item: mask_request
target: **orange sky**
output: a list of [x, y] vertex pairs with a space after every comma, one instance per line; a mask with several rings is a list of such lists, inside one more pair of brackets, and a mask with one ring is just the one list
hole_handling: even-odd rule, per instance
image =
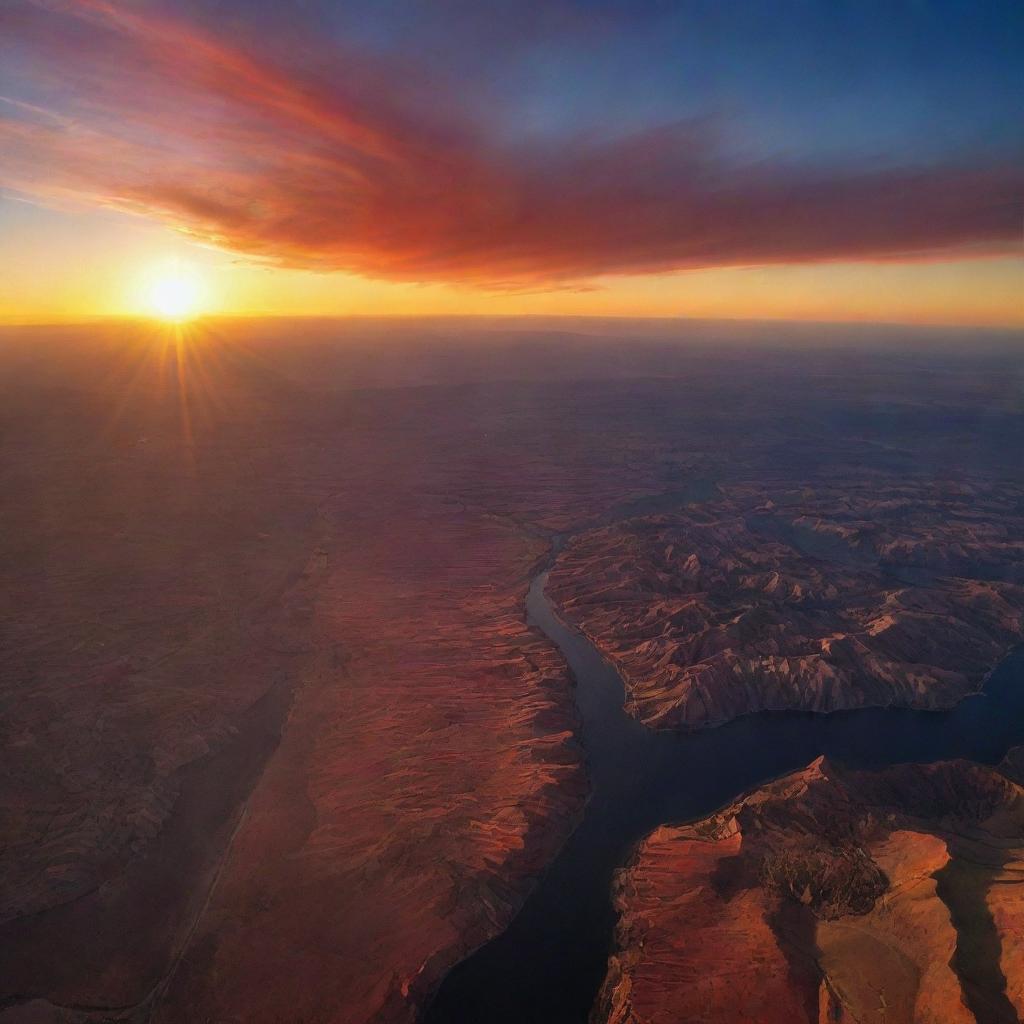
[[587, 286], [513, 291], [453, 284], [384, 282], [341, 272], [317, 272], [276, 268], [197, 244], [166, 226], [122, 213], [76, 209], [52, 210], [22, 202], [1, 203], [3, 232], [0, 236], [0, 321], [39, 322], [154, 313], [149, 296], [153, 280], [184, 269], [199, 281], [199, 312], [230, 315], [287, 315], [544, 314], [858, 320], [1024, 326], [1024, 260], [1013, 257], [904, 263], [858, 261], [699, 270], [598, 277]]
[[787, 21], [772, 4], [762, 24], [690, 11], [640, 12], [625, 4], [602, 16], [571, 2], [551, 22], [515, 3], [468, 22], [452, 7], [309, 4], [282, 17], [282, 5], [226, 0], [183, 5], [167, 0], [14, 0], [0, 15], [0, 321], [47, 321], [154, 313], [153, 288], [176, 274], [196, 283], [195, 313], [234, 315], [545, 314], [895, 321], [1024, 326], [1024, 146], [1016, 98], [1024, 89], [1014, 37], [1024, 20], [1008, 12], [997, 18], [891, 15], [882, 34], [876, 20], [841, 17], [824, 4], [819, 22]]

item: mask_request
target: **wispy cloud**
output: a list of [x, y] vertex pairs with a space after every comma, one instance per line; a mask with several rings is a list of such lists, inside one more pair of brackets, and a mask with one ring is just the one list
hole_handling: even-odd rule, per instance
[[348, 271], [390, 279], [474, 281], [487, 286], [514, 287], [582, 280], [601, 274], [732, 265], [855, 259], [929, 259], [954, 251], [997, 253], [1019, 246], [1024, 203], [1024, 175], [1018, 168], [970, 165], [875, 169], [805, 167], [764, 163], [739, 166], [720, 157], [708, 125], [685, 123], [605, 140], [570, 138], [531, 147], [500, 145], [492, 125], [470, 113], [476, 106], [426, 71], [332, 48], [241, 44], [148, 6], [72, 0], [13, 4], [0, 13], [0, 44], [18, 57], [31, 93], [0, 106], [0, 183], [27, 193], [111, 205], [156, 217], [219, 247], [284, 265]]

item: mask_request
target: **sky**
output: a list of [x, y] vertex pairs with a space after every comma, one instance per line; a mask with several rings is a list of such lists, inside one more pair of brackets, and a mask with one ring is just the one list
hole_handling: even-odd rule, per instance
[[1024, 5], [1018, 0], [689, 0], [295, 0], [0, 0], [0, 320], [58, 320], [151, 313], [154, 283], [185, 278], [201, 312], [246, 315], [522, 313], [901, 321], [1024, 326]]

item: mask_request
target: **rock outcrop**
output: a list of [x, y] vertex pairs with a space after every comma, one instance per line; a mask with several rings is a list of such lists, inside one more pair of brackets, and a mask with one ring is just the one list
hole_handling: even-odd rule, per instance
[[[595, 1021], [624, 1024], [775, 1022], [790, 1024], [970, 1024], [979, 1006], [1019, 1005], [1022, 980], [1018, 938], [1024, 900], [1018, 863], [1024, 854], [1024, 790], [1002, 771], [960, 761], [896, 767], [877, 772], [846, 772], [820, 760], [803, 770], [762, 787], [710, 818], [687, 825], [661, 827], [646, 839], [616, 880], [617, 944], [594, 1015]], [[972, 945], [984, 931], [992, 940], [986, 961], [972, 955]]]
[[752, 486], [732, 486], [723, 500], [679, 513], [637, 518], [586, 533], [569, 544], [550, 576], [549, 594], [566, 619], [579, 627], [619, 668], [628, 690], [627, 709], [653, 728], [713, 726], [752, 711], [798, 709], [823, 712], [871, 706], [946, 708], [977, 688], [1024, 632], [1024, 519], [1017, 485], [974, 489], [927, 484], [880, 487], [862, 483], [845, 489], [767, 490]]

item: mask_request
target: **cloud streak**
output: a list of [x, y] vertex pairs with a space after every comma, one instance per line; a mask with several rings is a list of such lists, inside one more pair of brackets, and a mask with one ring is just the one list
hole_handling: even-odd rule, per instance
[[738, 265], [845, 260], [929, 259], [955, 252], [990, 254], [1019, 249], [1024, 203], [1024, 176], [1018, 168], [968, 165], [870, 169], [782, 165], [765, 162], [740, 165], [720, 157], [711, 125], [689, 122], [603, 140], [567, 138], [530, 145], [500, 144], [501, 133], [439, 76], [356, 52], [263, 41], [243, 45], [147, 6], [78, 0], [64, 3], [16, 3], [0, 13], [0, 38], [22, 67], [33, 96], [0, 105], [0, 183], [52, 200], [71, 199], [126, 209], [159, 219], [215, 246], [274, 263], [402, 280], [471, 282], [490, 287], [536, 287], [610, 274]]

